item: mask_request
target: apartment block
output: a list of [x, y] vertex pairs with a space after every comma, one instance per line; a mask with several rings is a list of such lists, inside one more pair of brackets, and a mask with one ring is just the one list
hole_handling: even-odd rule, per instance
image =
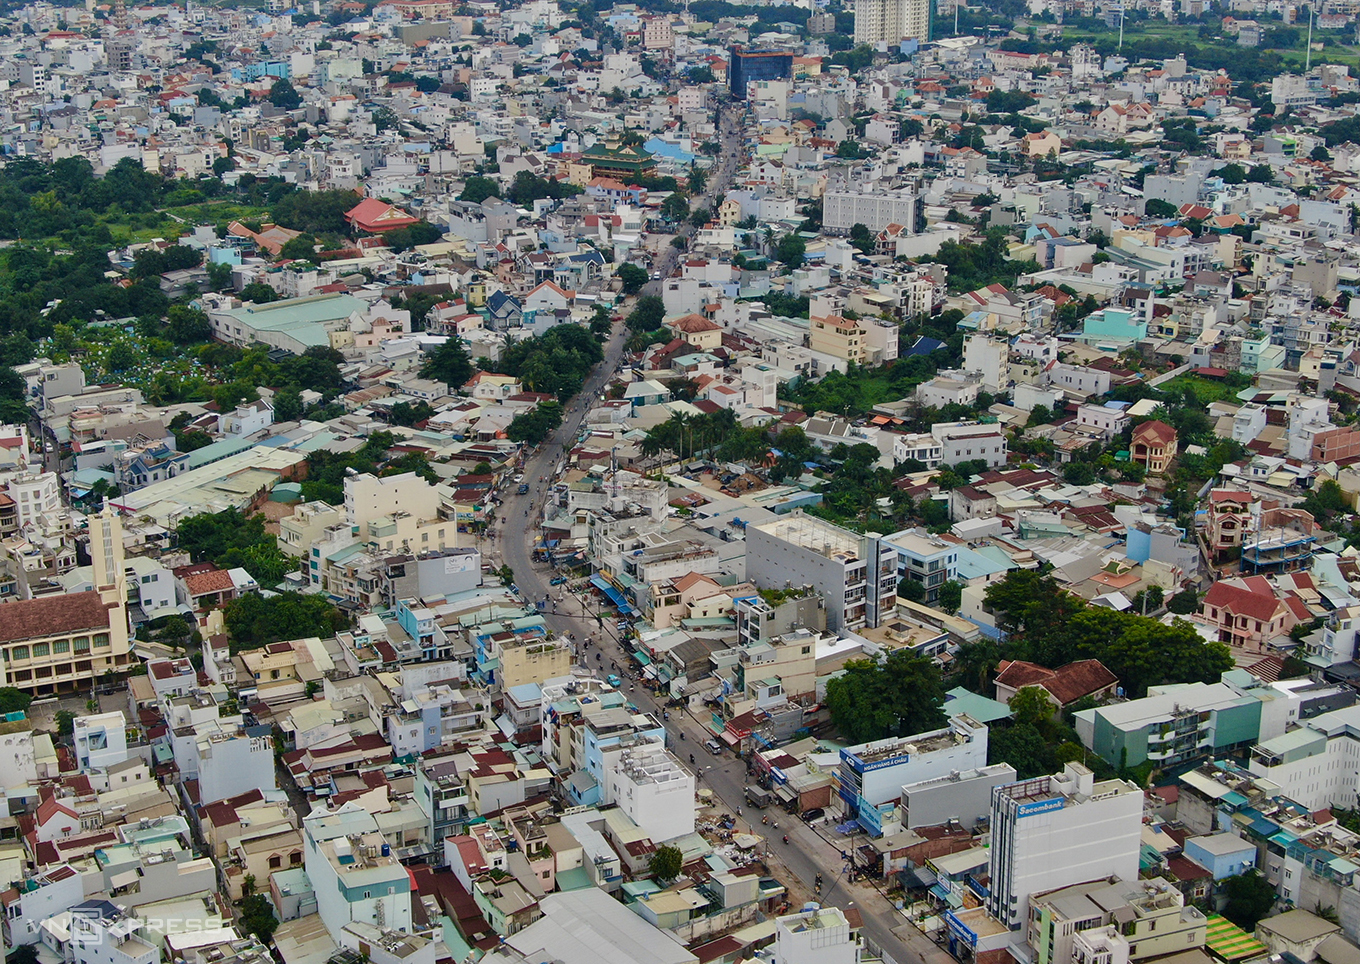
[[747, 578], [763, 589], [780, 589], [808, 586], [825, 600], [828, 630], [878, 627], [880, 620], [896, 608], [897, 551], [874, 535], [861, 536], [826, 521], [796, 511], [778, 520], [747, 528]]
[[1061, 774], [1024, 781], [994, 789], [991, 821], [990, 886], [986, 907], [991, 916], [1014, 932], [1023, 930], [1029, 921], [1031, 896], [1081, 882], [1113, 877], [1129, 880], [1138, 879], [1142, 818], [1142, 793], [1135, 785], [1118, 779], [1096, 783], [1089, 768], [1070, 762]]

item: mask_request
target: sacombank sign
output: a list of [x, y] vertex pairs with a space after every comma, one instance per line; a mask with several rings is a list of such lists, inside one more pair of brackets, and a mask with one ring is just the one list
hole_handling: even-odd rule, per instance
[[1053, 798], [1025, 803], [1017, 807], [1016, 818], [1023, 818], [1062, 809], [1064, 805], [1064, 798], [1060, 796]]

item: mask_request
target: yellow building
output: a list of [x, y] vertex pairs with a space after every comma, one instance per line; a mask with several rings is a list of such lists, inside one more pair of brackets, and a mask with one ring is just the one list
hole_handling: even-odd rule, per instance
[[11, 602], [0, 607], [0, 683], [38, 695], [73, 692], [92, 683], [101, 674], [123, 670], [131, 663], [121, 523], [116, 514], [107, 508], [100, 515], [88, 517], [94, 590]]
[[566, 641], [559, 639], [530, 638], [509, 641], [499, 647], [498, 657], [500, 665], [499, 680], [502, 691], [507, 691], [517, 686], [529, 683], [541, 684], [549, 680], [570, 675], [572, 663], [570, 648]]
[[862, 363], [864, 357], [866, 332], [858, 323], [837, 314], [812, 319], [809, 348], [813, 351], [822, 353], [851, 362]]

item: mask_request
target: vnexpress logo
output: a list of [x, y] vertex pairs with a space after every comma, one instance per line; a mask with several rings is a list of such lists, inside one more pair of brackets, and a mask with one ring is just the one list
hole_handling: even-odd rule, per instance
[[103, 943], [105, 936], [102, 916], [96, 908], [76, 907], [71, 909], [70, 932], [71, 939], [74, 945], [84, 947], [97, 946]]

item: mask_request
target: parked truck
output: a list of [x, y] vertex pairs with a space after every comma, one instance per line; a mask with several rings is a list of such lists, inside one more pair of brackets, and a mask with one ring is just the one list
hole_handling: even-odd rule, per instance
[[746, 786], [745, 791], [746, 799], [752, 804], [760, 808], [764, 808], [774, 802], [774, 795], [769, 791], [757, 786]]

